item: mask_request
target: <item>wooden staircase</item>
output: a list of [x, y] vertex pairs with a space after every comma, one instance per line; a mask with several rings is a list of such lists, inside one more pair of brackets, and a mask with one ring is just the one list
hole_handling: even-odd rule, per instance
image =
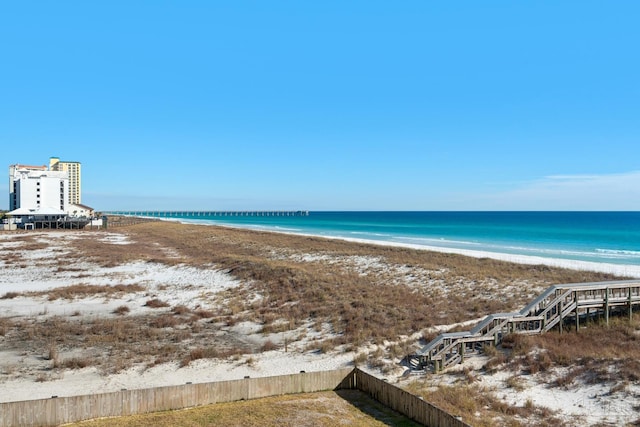
[[481, 352], [486, 345], [498, 346], [505, 335], [513, 333], [522, 334], [541, 334], [556, 327], [561, 331], [566, 323], [574, 323], [577, 331], [580, 327], [580, 322], [596, 317], [603, 318], [608, 323], [610, 315], [628, 314], [632, 319], [634, 306], [640, 305], [640, 281], [636, 280], [553, 285], [519, 312], [490, 314], [469, 331], [445, 333], [441, 334], [417, 352], [405, 357], [412, 370], [429, 370], [437, 372], [464, 361], [465, 357]]

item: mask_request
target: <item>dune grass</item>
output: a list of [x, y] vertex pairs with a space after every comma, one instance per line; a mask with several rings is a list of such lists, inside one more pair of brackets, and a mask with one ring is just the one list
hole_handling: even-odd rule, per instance
[[[150, 222], [117, 229], [133, 242], [123, 250], [114, 250], [113, 246], [91, 238], [76, 240], [77, 256], [88, 255], [107, 266], [136, 259], [174, 264], [178, 262], [199, 266], [216, 266], [250, 285], [243, 294], [226, 300], [231, 315], [243, 313], [265, 324], [284, 320], [293, 327], [308, 319], [330, 323], [335, 333], [341, 336], [336, 345], [345, 342], [358, 344], [408, 335], [433, 325], [457, 323], [499, 311], [518, 309], [551, 284], [615, 279], [612, 275], [547, 267], [522, 265], [488, 259], [479, 259], [450, 254], [364, 244], [328, 239], [209, 226], [190, 225], [167, 222]], [[354, 268], [354, 263], [364, 258], [381, 260], [383, 268]], [[406, 279], [404, 270], [420, 271], [422, 275], [414, 280]], [[315, 254], [318, 261], [301, 259], [294, 254]], [[263, 296], [258, 302], [248, 297], [255, 294]]]
[[636, 319], [631, 322], [625, 319], [611, 319], [608, 327], [604, 322], [592, 322], [586, 327], [580, 329], [579, 333], [571, 332], [560, 333], [555, 331], [540, 335], [528, 336], [513, 334], [504, 338], [502, 346], [509, 349], [508, 356], [495, 355], [506, 369], [527, 374], [545, 373], [555, 368], [566, 368], [563, 374], [554, 380], [555, 386], [570, 387], [580, 384], [608, 384], [613, 391], [623, 391], [626, 384], [640, 382], [640, 362], [638, 358], [640, 351], [640, 320]]
[[[606, 386], [610, 395], [627, 393], [629, 384], [637, 384], [640, 380], [640, 362], [636, 359], [640, 351], [640, 320], [633, 321], [613, 319], [608, 326], [603, 323], [592, 323], [581, 329], [579, 333], [550, 331], [544, 334], [531, 336], [515, 334], [506, 336], [502, 343], [503, 349], [488, 347], [487, 354], [490, 358], [483, 368], [486, 372], [505, 371], [512, 373], [506, 380], [506, 386], [514, 391], [522, 391], [525, 387], [524, 375], [539, 375], [549, 388], [578, 389], [586, 384], [598, 384]], [[431, 403], [452, 413], [459, 414], [473, 425], [479, 427], [502, 426], [566, 426], [579, 425], [581, 420], [563, 421], [557, 413], [528, 401], [522, 406], [509, 405], [499, 398], [494, 390], [484, 386], [475, 373], [469, 370], [454, 373], [460, 378], [450, 384], [442, 384], [434, 386], [429, 377], [413, 381], [405, 386], [408, 390], [423, 397]], [[640, 425], [639, 419], [633, 425]]]

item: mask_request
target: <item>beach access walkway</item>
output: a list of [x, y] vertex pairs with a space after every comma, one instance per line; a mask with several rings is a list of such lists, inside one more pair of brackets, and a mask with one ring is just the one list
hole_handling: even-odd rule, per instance
[[569, 325], [575, 325], [575, 331], [579, 331], [582, 324], [594, 319], [604, 319], [608, 326], [610, 315], [627, 315], [632, 320], [634, 306], [640, 305], [640, 281], [636, 280], [599, 282], [576, 284], [562, 284], [552, 286], [520, 311], [511, 313], [497, 313], [489, 315], [470, 331], [443, 333], [434, 339], [416, 353], [406, 357], [410, 367], [415, 370], [429, 370], [436, 372], [464, 361], [465, 356], [480, 352], [487, 345], [498, 346], [505, 335], [513, 333], [522, 334], [539, 334], [557, 327], [561, 333]]

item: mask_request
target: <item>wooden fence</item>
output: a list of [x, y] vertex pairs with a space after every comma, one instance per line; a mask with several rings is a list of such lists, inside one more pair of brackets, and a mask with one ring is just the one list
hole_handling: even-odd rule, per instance
[[102, 228], [111, 228], [127, 226], [136, 225], [141, 223], [152, 222], [156, 222], [161, 220], [157, 218], [151, 218], [119, 216], [108, 215], [102, 217], [103, 225], [102, 223]]
[[148, 389], [130, 390], [91, 395], [63, 397], [25, 401], [0, 403], [0, 427], [31, 426], [52, 426], [97, 418], [123, 416], [153, 412], [180, 409], [210, 404], [260, 398], [285, 394], [304, 393], [340, 389], [358, 389], [368, 394], [381, 403], [426, 426], [441, 427], [468, 427], [469, 425], [442, 410], [399, 388], [356, 369], [343, 369], [331, 371], [314, 372], [259, 378], [247, 378], [239, 380], [161, 387]]
[[463, 422], [462, 418], [451, 414], [425, 401], [420, 397], [412, 394], [383, 380], [377, 378], [356, 368], [352, 373], [355, 383], [352, 388], [355, 388], [367, 394], [382, 404], [404, 415], [408, 418], [429, 427], [472, 427], [468, 424]]

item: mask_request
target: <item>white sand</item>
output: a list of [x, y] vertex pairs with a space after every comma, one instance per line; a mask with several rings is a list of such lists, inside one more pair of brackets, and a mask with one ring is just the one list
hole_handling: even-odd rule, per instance
[[[170, 306], [181, 304], [191, 307], [207, 307], [211, 296], [222, 290], [241, 286], [238, 281], [213, 267], [208, 269], [137, 262], [110, 268], [99, 267], [85, 262], [72, 265], [77, 271], [57, 271], [51, 261], [65, 253], [67, 241], [76, 238], [77, 232], [56, 233], [54, 239], [48, 232], [33, 232], [49, 245], [45, 248], [22, 253], [25, 265], [6, 265], [0, 260], [0, 297], [8, 292], [36, 291], [82, 283], [100, 285], [129, 284], [144, 284], [148, 290], [115, 298], [89, 298], [72, 301], [47, 301], [46, 297], [22, 296], [11, 299], [0, 299], [0, 317], [35, 317], [59, 315], [108, 316], [118, 306], [126, 304], [134, 315], [154, 310], [144, 306], [144, 302], [153, 297], [168, 302]], [[75, 395], [178, 384], [238, 379], [247, 376], [255, 377], [334, 369], [352, 366], [353, 353], [322, 354], [305, 350], [305, 344], [319, 334], [309, 327], [307, 340], [290, 345], [286, 354], [283, 349], [226, 360], [200, 359], [183, 368], [173, 361], [147, 369], [136, 367], [114, 375], [105, 375], [92, 368], [65, 371], [42, 382], [34, 382], [32, 374], [39, 364], [27, 355], [9, 351], [0, 351], [0, 402]], [[608, 396], [609, 388], [601, 385], [577, 386], [567, 390], [547, 388], [548, 379], [537, 377], [522, 377], [527, 384], [524, 390], [518, 392], [506, 387], [505, 380], [511, 374], [500, 373], [479, 377], [483, 384], [492, 388], [509, 403], [523, 405], [528, 401], [560, 411], [568, 421], [583, 425], [605, 422], [620, 425], [640, 418], [634, 408], [638, 404], [639, 384], [631, 384], [625, 393]], [[0, 254], [20, 251], [20, 243], [14, 240], [14, 234], [0, 234]], [[254, 324], [239, 324], [236, 332], [245, 333], [248, 340], [264, 340]], [[498, 259], [525, 263], [546, 264], [554, 261], [542, 258], [503, 256]], [[557, 266], [602, 271], [603, 266], [586, 263], [573, 264], [558, 260]], [[383, 261], [376, 258], [364, 258], [358, 262], [358, 268], [383, 268]], [[640, 277], [640, 267], [625, 268], [610, 266], [612, 272]], [[104, 232], [100, 237], [114, 244], [127, 245], [120, 234]], [[494, 258], [496, 254], [457, 250], [449, 250], [463, 255]], [[399, 366], [395, 372], [386, 376], [391, 382], [408, 380], [401, 375], [405, 369]], [[447, 252], [444, 248], [404, 245], [398, 245]], [[482, 359], [471, 357], [468, 363], [479, 363]], [[302, 260], [316, 255], [302, 254]], [[0, 350], [3, 339], [0, 334]]]
[[[47, 248], [22, 252], [23, 265], [5, 265], [0, 261], [0, 296], [10, 292], [32, 292], [79, 284], [101, 285], [132, 284], [145, 285], [146, 291], [126, 294], [122, 297], [92, 297], [73, 300], [48, 300], [46, 296], [21, 296], [10, 299], [0, 299], [0, 317], [29, 317], [44, 318], [54, 316], [112, 316], [114, 308], [125, 305], [130, 309], [129, 315], [149, 313], [159, 310], [144, 305], [150, 298], [157, 298], [173, 306], [184, 305], [190, 308], [211, 308], [211, 297], [220, 291], [239, 286], [240, 282], [213, 267], [202, 269], [186, 266], [168, 266], [156, 263], [138, 262], [107, 268], [97, 266], [87, 262], [73, 264], [73, 271], [58, 271], [51, 261], [56, 257], [63, 256], [66, 250], [66, 242], [75, 238], [78, 232], [55, 233], [35, 232], [30, 236], [36, 235], [49, 244]], [[279, 350], [244, 356], [236, 360], [198, 360], [185, 367], [179, 367], [177, 363], [170, 363], [147, 369], [138, 367], [113, 375], [104, 376], [95, 368], [65, 371], [62, 375], [53, 375], [43, 382], [34, 382], [33, 378], [25, 379], [25, 375], [51, 363], [34, 361], [32, 357], [9, 351], [1, 351], [3, 338], [0, 334], [0, 402], [47, 398], [53, 395], [64, 396], [171, 385], [182, 384], [186, 382], [206, 382], [295, 373], [301, 370], [310, 371], [330, 370], [350, 366], [354, 356], [350, 353], [326, 355], [304, 350], [305, 344], [320, 334], [310, 330], [305, 340], [289, 345], [287, 351]], [[267, 340], [254, 324], [239, 324], [234, 327], [234, 332], [244, 335], [248, 341], [259, 342]], [[0, 234], [0, 256], [7, 251], [20, 251], [21, 244], [13, 240], [14, 234]], [[102, 239], [120, 245], [127, 244], [118, 233], [102, 233]], [[276, 334], [269, 339], [285, 338]]]
[[557, 417], [561, 418], [571, 426], [579, 426], [600, 425], [623, 426], [640, 419], [640, 413], [635, 409], [640, 402], [640, 383], [630, 383], [623, 392], [619, 392], [614, 395], [610, 394], [611, 387], [603, 384], [592, 384], [576, 383], [566, 387], [550, 387], [549, 384], [563, 373], [562, 369], [534, 375], [517, 375], [518, 380], [522, 386], [522, 390], [516, 390], [507, 385], [507, 380], [515, 374], [508, 371], [499, 371], [493, 374], [480, 374], [480, 369], [489, 358], [482, 356], [474, 356], [464, 364], [452, 368], [439, 375], [433, 375], [426, 380], [434, 386], [440, 384], [451, 385], [460, 379], [460, 372], [466, 367], [472, 367], [477, 375], [478, 385], [492, 391], [494, 395], [510, 405], [524, 407], [529, 402], [536, 406], [547, 408], [555, 412]]

